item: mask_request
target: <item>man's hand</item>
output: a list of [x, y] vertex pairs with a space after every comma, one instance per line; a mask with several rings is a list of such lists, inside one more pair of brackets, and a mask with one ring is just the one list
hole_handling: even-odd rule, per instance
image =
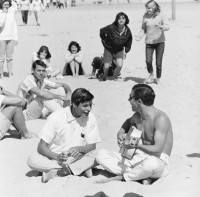
[[117, 139], [118, 145], [120, 148], [124, 146], [123, 143], [126, 136], [126, 134], [120, 133], [117, 134]]
[[22, 105], [21, 105], [23, 110], [26, 109], [28, 101], [28, 100], [23, 98], [22, 101]]
[[78, 147], [73, 147], [68, 150], [70, 151], [68, 151], [71, 156], [75, 158], [76, 158], [82, 155], [82, 153], [80, 151], [80, 147], [76, 146]]
[[64, 152], [60, 154], [59, 154], [57, 158], [57, 159], [59, 162], [63, 162], [67, 161], [67, 160], [69, 156], [68, 157], [69, 153], [68, 152]]
[[123, 145], [128, 149], [138, 148], [137, 147], [137, 146], [139, 142], [140, 139], [139, 138], [131, 137], [130, 138], [126, 138], [124, 141]]

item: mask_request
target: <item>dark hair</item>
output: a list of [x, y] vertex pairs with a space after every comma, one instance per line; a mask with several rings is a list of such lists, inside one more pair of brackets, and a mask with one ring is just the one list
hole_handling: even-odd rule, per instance
[[127, 15], [125, 13], [121, 12], [117, 14], [114, 22], [112, 23], [116, 26], [118, 26], [118, 21], [121, 16], [124, 16], [126, 20], [125, 22], [125, 26], [129, 24], [129, 19]]
[[134, 92], [134, 96], [133, 94], [135, 100], [139, 100], [140, 99], [143, 103], [144, 105], [149, 106], [153, 105], [154, 104], [155, 94], [154, 90], [148, 85], [144, 84], [138, 84], [133, 86], [132, 91]]
[[156, 6], [155, 13], [158, 12], [162, 11], [161, 10], [160, 6], [159, 5], [156, 1], [152, 0], [149, 0], [145, 5], [146, 9], [148, 4], [153, 2], [155, 5]]
[[100, 68], [104, 63], [103, 58], [101, 57], [94, 57], [92, 63], [92, 67], [96, 69], [100, 69]]
[[76, 46], [78, 50], [77, 51], [78, 53], [81, 49], [81, 48], [79, 44], [75, 41], [71, 41], [68, 47], [68, 49], [71, 53], [72, 52], [71, 49], [72, 46]]
[[75, 90], [72, 94], [71, 98], [71, 102], [75, 104], [75, 105], [79, 105], [81, 103], [87, 102], [92, 100], [94, 97], [89, 91], [83, 88], [79, 88]]
[[39, 58], [40, 53], [44, 51], [46, 51], [47, 54], [46, 59], [52, 58], [51, 57], [51, 55], [49, 50], [47, 46], [41, 46], [38, 52], [37, 53]]
[[43, 67], [46, 68], [46, 64], [41, 60], [37, 60], [35, 61], [34, 61], [32, 65], [32, 69], [35, 70], [36, 66], [38, 65]]
[[0, 8], [1, 10], [4, 2], [9, 2], [9, 7], [11, 7], [12, 3], [11, 4], [11, 0], [1, 0], [0, 3]]

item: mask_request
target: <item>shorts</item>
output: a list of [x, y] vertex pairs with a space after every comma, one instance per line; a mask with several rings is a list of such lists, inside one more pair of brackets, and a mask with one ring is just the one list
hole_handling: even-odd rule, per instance
[[111, 64], [113, 60], [113, 58], [118, 59], [123, 59], [124, 55], [124, 50], [121, 51], [114, 54], [115, 53], [112, 53], [106, 49], [104, 49], [104, 63], [108, 63]]
[[3, 112], [0, 112], [0, 140], [3, 138], [10, 127], [11, 126], [11, 122], [1, 113]]

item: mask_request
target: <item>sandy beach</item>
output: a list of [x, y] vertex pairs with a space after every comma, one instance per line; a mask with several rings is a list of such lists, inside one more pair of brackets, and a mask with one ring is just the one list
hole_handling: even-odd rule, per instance
[[[133, 192], [146, 197], [200, 197], [200, 191], [200, 134], [199, 130], [200, 126], [200, 101], [200, 60], [199, 56], [200, 36], [200, 3], [191, 2], [189, 3], [178, 3], [176, 9], [176, 21], [171, 21], [171, 3], [160, 3], [162, 9], [170, 20], [171, 29], [166, 34], [166, 46], [163, 61], [163, 69], [161, 85], [151, 84], [156, 94], [155, 106], [167, 113], [173, 124], [174, 144], [170, 162], [171, 168], [169, 176], [160, 179], [150, 186], [146, 186], [136, 182], [112, 182], [104, 184], [96, 184], [95, 181], [104, 177], [104, 174], [96, 174], [91, 178], [71, 176], [54, 179], [45, 184], [41, 183], [41, 176], [36, 176], [27, 165], [27, 157], [35, 153], [39, 139], [21, 140], [11, 133], [17, 133], [12, 129], [0, 143], [0, 197], [7, 197], [82, 197], [102, 191], [110, 197], [122, 197], [127, 193]], [[41, 14], [41, 26], [37, 26], [33, 15], [29, 16], [28, 26], [22, 26], [21, 14], [17, 12], [16, 17], [18, 29], [19, 42], [15, 49], [13, 70], [14, 74], [12, 78], [5, 78], [2, 82], [8, 90], [14, 93], [21, 80], [30, 72], [31, 64], [31, 54], [43, 45], [48, 45], [52, 55], [52, 64], [62, 68], [65, 63], [65, 55], [69, 42], [74, 40], [80, 43], [84, 57], [83, 66], [87, 74], [91, 72], [91, 64], [93, 57], [103, 55], [103, 48], [99, 35], [99, 29], [113, 22], [117, 13], [123, 11], [129, 16], [130, 22], [129, 26], [134, 37], [140, 29], [142, 17], [145, 9], [143, 4], [137, 4], [105, 5], [84, 5], [62, 9], [49, 9]], [[84, 87], [94, 94], [94, 105], [92, 111], [96, 116], [101, 136], [101, 142], [97, 148], [103, 148], [118, 151], [116, 135], [124, 120], [132, 115], [131, 106], [127, 99], [134, 84], [141, 83], [148, 75], [145, 63], [145, 47], [144, 38], [139, 42], [133, 41], [132, 48], [124, 62], [122, 73], [123, 81], [116, 81], [108, 80], [104, 82], [82, 76], [75, 78], [66, 75], [61, 81], [65, 81], [74, 90], [79, 87]], [[44, 124], [45, 120], [26, 121], [29, 130], [39, 134]]]

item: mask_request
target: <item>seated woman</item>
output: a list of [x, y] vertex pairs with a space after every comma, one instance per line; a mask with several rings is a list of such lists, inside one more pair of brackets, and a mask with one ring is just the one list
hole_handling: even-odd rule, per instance
[[47, 68], [46, 67], [47, 75], [48, 78], [55, 77], [58, 79], [62, 78], [61, 73], [61, 69], [57, 68], [53, 68], [51, 65], [51, 55], [49, 50], [47, 46], [41, 46], [38, 52], [33, 52], [32, 55], [32, 63], [36, 61], [37, 60], [41, 60], [46, 64]]
[[63, 76], [66, 75], [72, 75], [74, 77], [78, 77], [78, 75], [84, 75], [84, 71], [82, 67], [83, 54], [82, 54], [80, 45], [77, 42], [73, 41], [69, 43], [68, 50], [66, 54], [66, 59], [65, 57], [66, 62], [65, 66], [63, 70]]

